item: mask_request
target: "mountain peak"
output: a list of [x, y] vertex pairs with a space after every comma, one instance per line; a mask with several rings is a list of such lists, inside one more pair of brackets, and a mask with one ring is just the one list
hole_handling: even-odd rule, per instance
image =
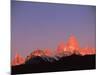
[[24, 63], [25, 61], [25, 60], [20, 54], [16, 53], [16, 54], [13, 60], [12, 59], [12, 64], [13, 66], [18, 65], [20, 65]]
[[79, 48], [79, 44], [78, 41], [74, 35], [71, 35], [68, 40], [66, 46], [68, 49], [73, 50], [74, 50]]

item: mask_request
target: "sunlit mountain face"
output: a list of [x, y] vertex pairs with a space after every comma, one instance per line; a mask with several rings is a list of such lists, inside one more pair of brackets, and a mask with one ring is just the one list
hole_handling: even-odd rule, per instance
[[89, 55], [97, 53], [96, 52], [95, 48], [90, 48], [88, 47], [84, 48], [80, 48], [79, 43], [75, 36], [73, 35], [71, 35], [68, 40], [66, 44], [66, 42], [64, 43], [60, 43], [57, 48], [57, 54], [59, 55], [63, 55], [61, 56], [65, 55], [69, 55], [67, 56], [74, 54], [83, 55], [81, 56], [85, 55]]
[[47, 49], [43, 50], [36, 49], [38, 50], [35, 50], [28, 55], [26, 59], [27, 60], [31, 59], [31, 58], [36, 56], [40, 57], [44, 57], [44, 56], [48, 57], [52, 57], [53, 54], [51, 50]]
[[70, 55], [76, 52], [80, 52], [78, 51], [79, 49], [79, 44], [76, 38], [74, 37], [76, 36], [71, 35], [68, 40], [65, 44], [63, 43], [60, 44], [57, 49], [57, 53], [60, 54], [62, 53], [66, 55]]
[[24, 59], [21, 55], [17, 54], [16, 53], [15, 57], [11, 63], [12, 63], [12, 66], [24, 64], [25, 62], [25, 57]]
[[96, 49], [95, 48], [91, 48], [85, 47], [87, 48], [83, 48], [79, 50], [79, 52], [82, 56], [87, 55], [91, 55], [96, 54]]
[[48, 49], [43, 49], [45, 50], [37, 49], [32, 51], [34, 52], [31, 52], [28, 56], [27, 54], [26, 58], [24, 58], [18, 54], [16, 54], [14, 60], [13, 58], [12, 64], [13, 66], [16, 65], [24, 64], [25, 62], [26, 61], [27, 61], [35, 57], [44, 57], [43, 61], [44, 59], [48, 61], [52, 59], [54, 60], [58, 60], [60, 59], [56, 57], [61, 57], [75, 55], [83, 56], [88, 55], [95, 55], [96, 53], [96, 49], [94, 48], [85, 47], [87, 48], [81, 48], [79, 43], [77, 39], [74, 35], [71, 35], [67, 41], [68, 42], [62, 42], [58, 45], [56, 50], [55, 51]]

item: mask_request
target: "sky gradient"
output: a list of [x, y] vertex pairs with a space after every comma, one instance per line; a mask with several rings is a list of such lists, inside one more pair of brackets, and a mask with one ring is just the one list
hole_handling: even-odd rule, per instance
[[94, 6], [75, 5], [62, 4], [46, 3], [30, 2], [12, 1], [11, 10], [11, 40], [12, 58], [17, 53], [22, 54], [20, 55], [25, 56], [27, 55], [34, 50], [38, 48], [40, 49], [47, 48], [52, 49], [50, 50], [55, 50], [60, 42], [64, 42], [66, 43], [71, 34], [75, 35], [80, 45], [80, 47], [86, 47], [87, 45], [95, 48], [95, 43], [96, 37], [95, 39], [96, 19], [96, 7]]

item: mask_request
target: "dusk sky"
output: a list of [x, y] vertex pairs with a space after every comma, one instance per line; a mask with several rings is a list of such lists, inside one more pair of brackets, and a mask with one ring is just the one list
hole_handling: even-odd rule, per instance
[[95, 39], [96, 16], [96, 7], [94, 6], [75, 5], [62, 4], [46, 3], [30, 2], [12, 1], [11, 12], [11, 29], [12, 35], [11, 40], [12, 56], [15, 56], [16, 53], [18, 53], [22, 55], [22, 56], [26, 56], [27, 55], [34, 50], [38, 48], [40, 49], [47, 48], [52, 49], [50, 50], [55, 50], [60, 42], [63, 42], [67, 43], [67, 41], [71, 34], [75, 35], [80, 45], [80, 47], [86, 47], [87, 45], [95, 48], [95, 43], [96, 37]]

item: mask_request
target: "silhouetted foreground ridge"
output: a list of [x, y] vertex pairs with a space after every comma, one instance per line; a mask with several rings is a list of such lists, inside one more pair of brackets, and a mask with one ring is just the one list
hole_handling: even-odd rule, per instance
[[95, 56], [97, 55], [84, 55], [86, 56], [74, 55], [74, 54], [70, 56], [56, 57], [58, 56], [54, 57], [49, 57], [45, 56], [43, 57], [39, 56], [35, 56], [28, 60], [26, 60], [25, 64], [20, 65], [12, 66], [12, 74], [18, 74], [31, 73], [35, 73], [50, 72], [61, 71], [65, 71], [80, 70], [95, 69], [96, 67], [95, 59], [96, 61]]

